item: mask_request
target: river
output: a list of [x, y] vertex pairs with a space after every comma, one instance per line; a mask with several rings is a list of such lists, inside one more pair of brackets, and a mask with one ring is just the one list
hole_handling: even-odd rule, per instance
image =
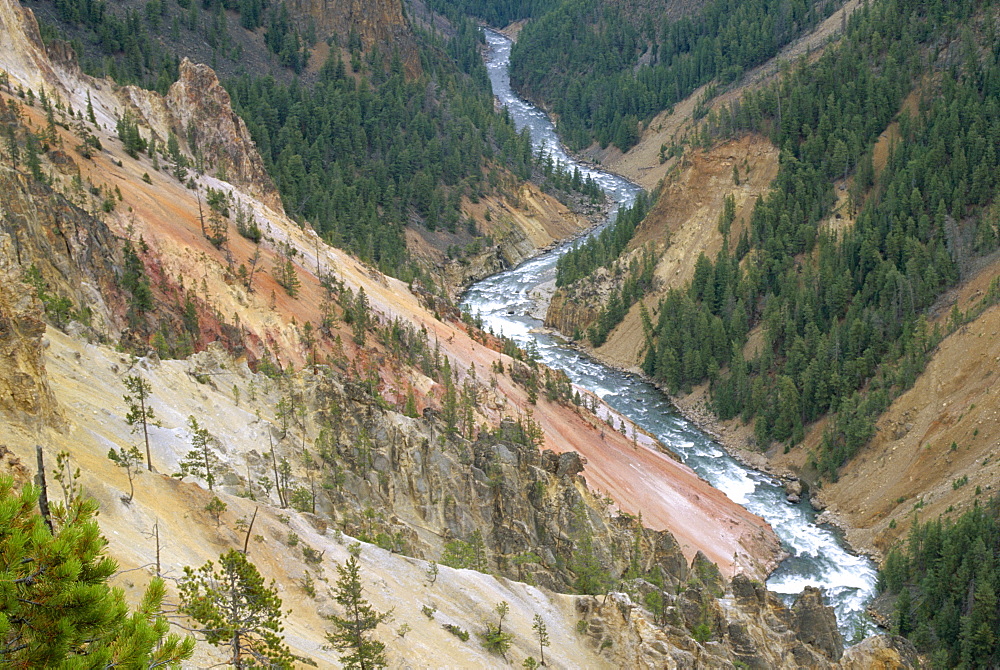
[[[570, 347], [541, 330], [542, 323], [530, 316], [535, 288], [554, 279], [556, 260], [572, 246], [568, 243], [516, 267], [470, 286], [463, 298], [462, 307], [483, 319], [484, 327], [512, 338], [524, 347], [533, 340], [543, 363], [566, 372], [574, 384], [589, 390], [665, 444], [702, 477], [738, 503], [767, 520], [775, 530], [789, 556], [767, 580], [767, 587], [789, 602], [807, 585], [823, 587], [836, 611], [839, 625], [846, 641], [873, 629], [863, 609], [874, 594], [876, 571], [870, 559], [850, 553], [835, 529], [815, 523], [815, 515], [809, 503], [789, 504], [780, 485], [769, 476], [749, 469], [730, 457], [714, 440], [680, 415], [661, 391], [638, 377], [610, 368]], [[541, 147], [565, 166], [579, 168], [584, 177], [593, 177], [614, 204], [609, 223], [622, 205], [628, 206], [642, 189], [619, 176], [577, 162], [565, 151], [550, 120], [541, 110], [516, 96], [510, 86], [508, 67], [512, 41], [495, 31], [485, 30], [488, 47], [485, 60], [496, 98], [507, 108], [518, 129], [528, 126], [536, 153]]]

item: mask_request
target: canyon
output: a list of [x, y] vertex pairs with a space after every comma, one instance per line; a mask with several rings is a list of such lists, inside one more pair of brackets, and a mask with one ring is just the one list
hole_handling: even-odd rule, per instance
[[[287, 608], [285, 638], [295, 652], [329, 667], [338, 663], [325, 640], [326, 617], [337, 611], [331, 586], [354, 538], [362, 538], [361, 563], [367, 598], [395, 619], [379, 633], [392, 664], [499, 666], [500, 658], [442, 628], [442, 624], [479, 631], [498, 601], [509, 602], [514, 662], [534, 654], [532, 616], [542, 614], [553, 641], [545, 656], [554, 667], [916, 667], [916, 650], [903, 638], [879, 634], [847, 647], [822, 593], [808, 588], [789, 606], [762, 584], [784, 555], [770, 525], [716, 489], [600, 396], [573, 385], [567, 398], [533, 397], [531, 384], [560, 377], [496, 333], [485, 332], [434, 291], [390, 277], [326, 243], [306, 224], [290, 219], [241, 118], [211, 68], [185, 60], [166, 96], [82, 74], [67, 43], [43, 43], [33, 15], [12, 0], [0, 0], [0, 67], [8, 76], [0, 98], [22, 116], [3, 119], [20, 139], [47, 126], [46, 111], [21, 95], [43, 91], [56, 109], [55, 137], [41, 157], [41, 182], [2, 151], [0, 242], [0, 443], [5, 471], [27, 482], [40, 443], [48, 459], [65, 450], [81, 472], [80, 483], [101, 505], [100, 527], [123, 571], [114, 581], [135, 601], [152, 574], [176, 575], [242, 543], [246, 519], [259, 511], [248, 555], [277, 586]], [[990, 307], [942, 342], [921, 378], [880, 419], [878, 434], [835, 483], [817, 484], [802, 453], [757, 452], [740, 422], [713, 422], [705, 411], [706, 387], [676, 401], [730, 447], [770, 473], [802, 478], [826, 519], [842, 523], [853, 546], [879, 556], [905, 532], [915, 502], [937, 514], [970, 506], [956, 480], [991, 491], [997, 465], [988, 457], [994, 406], [980, 361], [995, 357], [996, 307]], [[655, 289], [643, 302], [654, 318], [659, 296], [688, 282], [701, 252], [712, 258], [724, 244], [716, 224], [727, 195], [735, 199], [734, 237], [747, 227], [751, 210], [778, 173], [779, 151], [764, 137], [752, 135], [660, 163], [659, 147], [682, 126], [661, 118], [629, 154], [588, 154], [649, 188], [660, 184], [660, 199], [637, 233], [625, 261], [656, 249]], [[461, 207], [494, 244], [449, 261], [446, 236], [414, 227], [404, 233], [412, 254], [440, 272], [452, 300], [470, 283], [505, 270], [591, 228], [605, 211], [575, 212], [536, 185], [508, 176], [508, 188]], [[151, 430], [154, 470], [138, 478], [135, 500], [124, 503], [129, 481], [105, 454], [137, 440], [125, 421], [122, 378], [133, 373], [150, 380], [159, 424]], [[295, 9], [330, 34], [358, 29], [363, 45], [410, 43], [402, 6], [390, 2], [371, 15], [359, 7], [302, 2]], [[617, 278], [607, 271], [585, 286], [556, 292], [544, 321], [568, 336], [592, 323]], [[126, 114], [162, 148], [173, 135], [186, 155], [201, 154], [206, 164], [179, 179], [155, 156], [127, 154], [114, 129]], [[638, 304], [592, 355], [616, 367], [637, 371], [645, 338]], [[209, 428], [220, 465], [215, 491], [195, 477], [172, 477], [190, 447], [189, 415]], [[221, 247], [206, 238], [207, 198], [217, 191], [264, 232], [259, 244], [232, 229]], [[572, 595], [584, 537], [610, 578], [600, 595]], [[434, 581], [427, 575], [454, 542], [473, 543], [477, 532], [484, 543], [486, 570], [441, 566]], [[968, 311], [991, 289], [992, 259], [935, 311], [943, 323], [953, 302]], [[279, 491], [258, 484], [279, 457], [291, 464], [285, 491], [311, 491], [311, 508], [294, 509]], [[136, 257], [149, 283], [153, 307], [139, 316], [122, 277]], [[834, 14], [802, 51], [820, 44], [844, 18]], [[215, 650], [200, 644], [193, 662], [201, 667], [222, 660]], [[220, 524], [204, 510], [215, 494], [229, 505]], [[176, 360], [148, 345], [159, 334], [169, 348], [190, 348]], [[299, 284], [294, 295], [282, 283], [281, 267], [290, 267]], [[83, 156], [81, 127], [103, 148]], [[155, 524], [165, 540], [162, 554], [148, 534]], [[473, 399], [453, 418], [455, 395]], [[803, 444], [815, 444], [823, 426], [812, 426]], [[419, 63], [403, 48], [408, 70]], [[734, 164], [746, 177], [732, 184]], [[89, 105], [96, 123], [80, 119]]]

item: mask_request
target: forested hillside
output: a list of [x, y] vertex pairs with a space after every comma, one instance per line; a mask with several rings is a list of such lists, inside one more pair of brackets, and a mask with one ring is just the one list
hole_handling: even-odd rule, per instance
[[[474, 77], [457, 70], [436, 48], [424, 51], [424, 74], [408, 81], [397, 58], [386, 73], [377, 58], [370, 59], [370, 77], [359, 82], [340, 57], [330, 57], [313, 86], [283, 85], [273, 79], [246, 75], [230, 83], [235, 106], [245, 119], [291, 215], [310, 222], [327, 240], [373, 262], [390, 274], [405, 275], [408, 260], [401, 230], [417, 220], [430, 230], [440, 227], [453, 232], [460, 226], [476, 232], [475, 223], [465, 221], [459, 209], [463, 197], [477, 198], [492, 186], [486, 171], [489, 163], [506, 165], [523, 179], [531, 175], [532, 151], [526, 136], [519, 136], [509, 121], [495, 113], [481, 62], [473, 70]], [[474, 54], [475, 33], [467, 33], [462, 49]]]
[[[180, 55], [207, 62], [224, 75], [250, 66], [258, 71], [301, 73], [318, 38], [315, 29], [299, 30], [285, 4], [269, 4], [261, 0], [155, 0], [109, 3], [104, 0], [30, 0], [24, 4], [37, 12], [44, 39], [59, 37], [70, 41], [84, 71], [100, 76], [109, 76], [120, 83], [140, 85], [163, 93], [176, 78]], [[256, 30], [263, 39], [255, 42], [253, 35]]]
[[[997, 246], [997, 220], [992, 205], [997, 182], [996, 138], [1000, 137], [1000, 70], [992, 2], [928, 3], [890, 0], [854, 14], [844, 43], [811, 65], [801, 65], [778, 85], [746, 96], [709, 125], [718, 134], [749, 130], [768, 133], [783, 150], [782, 166], [772, 194], [757, 203], [747, 232], [712, 259], [700, 258], [691, 286], [667, 296], [651, 331], [645, 369], [675, 391], [709, 378], [718, 416], [754, 419], [758, 445], [801, 440], [804, 426], [828, 412], [836, 415], [813, 462], [831, 478], [871, 435], [874, 421], [891, 399], [910, 386], [942, 332], [928, 325], [927, 310], [941, 293], [956, 282], [975, 256]], [[839, 235], [819, 226], [834, 200], [834, 180], [852, 174], [851, 197], [858, 214], [854, 226]], [[881, 172], [873, 169], [873, 144], [916, 84], [916, 111], [900, 115], [900, 137]], [[765, 346], [751, 361], [743, 360], [743, 349], [752, 328], [761, 328]], [[957, 328], [969, 315], [955, 312], [949, 324]], [[997, 299], [992, 290], [978, 304], [984, 307]]]
[[612, 3], [599, 0], [567, 0], [523, 29], [511, 55], [511, 81], [524, 95], [542, 102], [558, 117], [560, 134], [571, 148], [582, 149], [595, 141], [603, 147], [611, 143], [626, 151], [638, 140], [639, 124], [683, 99], [704, 83], [728, 84], [745, 71], [776, 55], [780, 48], [830, 14], [839, 3], [802, 0], [711, 0], [677, 21], [668, 10], [671, 3]]
[[[357, 32], [327, 35], [321, 46], [311, 17], [291, 16], [285, 3], [237, 2], [147, 2], [142, 11], [133, 6], [71, 0], [37, 0], [45, 38], [71, 39], [85, 71], [164, 92], [176, 78], [180, 55], [196, 55], [210, 46], [213, 64], [232, 74], [225, 81], [237, 112], [245, 119], [289, 215], [310, 225], [325, 238], [393, 275], [409, 278], [422, 271], [410, 258], [402, 231], [411, 224], [456, 234], [459, 242], [481, 237], [475, 222], [462, 215], [463, 197], [475, 202], [484, 194], [496, 192], [506, 173], [524, 181], [534, 175], [551, 190], [579, 191], [596, 198], [596, 187], [570, 179], [553, 179], [544, 162], [533, 156], [527, 136], [518, 136], [507, 116], [495, 112], [486, 72], [477, 50], [483, 38], [470, 19], [451, 11], [453, 23], [444, 34], [416, 32], [420, 68], [407, 67], [399, 51], [376, 45], [364, 50]], [[323, 46], [328, 55], [323, 64], [306, 71], [313, 48]], [[188, 146], [200, 169], [210, 168], [197, 161], [198, 147]]]
[[892, 625], [897, 632], [907, 636], [931, 657], [934, 667], [995, 668], [1000, 661], [1000, 640], [997, 632], [1000, 627], [1000, 612], [997, 595], [1000, 590], [1000, 567], [996, 558], [1000, 551], [1000, 498], [995, 497], [984, 505], [978, 505], [954, 521], [938, 519], [921, 524], [915, 520], [907, 544], [889, 555], [879, 576], [879, 589], [893, 597]]
[[540, 17], [559, 4], [558, 0], [432, 0], [428, 3], [436, 11], [450, 18], [461, 17], [475, 17], [494, 27], [502, 27], [519, 20]]

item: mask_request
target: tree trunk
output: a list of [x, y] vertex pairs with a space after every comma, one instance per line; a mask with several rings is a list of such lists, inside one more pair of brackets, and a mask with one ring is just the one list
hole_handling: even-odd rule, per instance
[[210, 492], [214, 490], [213, 485], [213, 478], [210, 471], [209, 455], [206, 442], [203, 446], [203, 452], [205, 468], [206, 480], [209, 485]]
[[48, 501], [45, 474], [43, 453], [41, 445], [36, 445], [36, 455], [38, 471], [36, 477], [36, 484], [40, 487], [40, 492], [38, 501], [40, 512], [51, 533], [53, 529]]
[[147, 420], [147, 416], [144, 403], [145, 395], [142, 388], [140, 386], [139, 396], [142, 421], [147, 460], [147, 470], [151, 472], [153, 471], [151, 460], [151, 453], [148, 435]]

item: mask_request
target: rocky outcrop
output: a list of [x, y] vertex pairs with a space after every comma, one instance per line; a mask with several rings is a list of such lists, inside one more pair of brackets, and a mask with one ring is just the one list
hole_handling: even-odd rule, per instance
[[44, 290], [52, 299], [67, 298], [71, 305], [68, 311], [83, 314], [93, 330], [115, 340], [121, 331], [124, 302], [119, 283], [120, 269], [120, 243], [105, 223], [84, 211], [48, 187], [15, 170], [0, 165], [0, 190], [5, 196], [0, 206], [0, 235], [7, 241], [9, 253], [0, 252], [3, 262], [11, 264], [11, 272], [22, 280], [33, 266], [39, 281], [44, 284]]
[[365, 49], [377, 44], [388, 44], [405, 32], [406, 24], [401, 0], [291, 0], [287, 3], [290, 10], [296, 15], [304, 19], [311, 19], [320, 35], [336, 35], [346, 39], [351, 31], [355, 31]]
[[375, 46], [381, 47], [384, 53], [398, 53], [411, 72], [419, 70], [419, 56], [415, 39], [407, 25], [401, 0], [288, 0], [287, 5], [302, 27], [314, 26], [320, 37], [337, 36], [342, 45], [346, 45], [351, 32], [355, 33], [360, 40], [363, 49], [367, 50]]
[[[660, 592], [658, 598], [643, 600], [662, 603], [662, 613], [651, 612], [628, 593], [611, 593], [607, 597], [581, 598], [576, 605], [581, 618], [580, 628], [588, 643], [606, 659], [610, 667], [647, 668], [711, 668], [744, 667], [762, 670], [801, 668], [831, 669], [836, 668], [919, 668], [913, 646], [903, 638], [885, 635], [873, 637], [843, 651], [838, 634], [833, 636], [825, 627], [814, 629], [814, 618], [825, 622], [834, 618], [832, 609], [822, 604], [816, 593], [805, 593], [791, 611], [760, 583], [738, 575], [729, 585], [723, 598], [717, 599], [709, 593], [709, 588], [692, 575], [681, 593]], [[799, 617], [809, 611], [804, 620]]]
[[17, 76], [18, 80], [25, 82], [35, 90], [43, 86], [51, 87], [56, 76], [47, 58], [36, 19], [30, 9], [22, 8], [18, 0], [0, 0], [0, 68]]
[[472, 254], [459, 259], [454, 259], [443, 262], [439, 269], [446, 286], [455, 287], [456, 294], [459, 287], [465, 287], [479, 280], [503, 271], [511, 266], [499, 245], [495, 245], [476, 254]]
[[568, 289], [563, 288], [556, 290], [549, 303], [544, 321], [545, 326], [555, 329], [568, 337], [585, 336], [587, 328], [596, 322], [603, 302], [602, 297], [596, 294], [589, 296], [579, 295], [575, 286]]
[[468, 236], [410, 227], [407, 231], [407, 245], [411, 253], [444, 280], [444, 284], [454, 296], [471, 283], [518, 265], [541, 252], [582, 233], [605, 217], [605, 209], [572, 197], [561, 200], [530, 182], [522, 182], [512, 174], [502, 171], [499, 193], [479, 197], [475, 202], [466, 199], [461, 210], [474, 223], [479, 236], [470, 242]]
[[[571, 451], [557, 455], [525, 443], [514, 421], [505, 421], [498, 431], [471, 442], [447, 431], [434, 410], [428, 410], [422, 419], [411, 419], [379, 407], [366, 387], [323, 375], [305, 378], [300, 398], [317, 424], [307, 432], [323, 435], [322, 466], [338, 472], [339, 485], [320, 494], [317, 511], [349, 534], [401, 538], [400, 551], [437, 560], [446, 543], [455, 539], [474, 544], [481, 535], [485, 551], [481, 568], [562, 592], [574, 590], [581, 550], [600, 566], [596, 584], [617, 580], [632, 566], [675, 588], [687, 578], [689, 570], [680, 547], [670, 532], [649, 530], [629, 516], [610, 516], [605, 502], [591, 494], [579, 476], [584, 464], [580, 456]], [[278, 449], [295, 448], [292, 441]], [[261, 457], [260, 468], [268, 467]], [[365, 510], [379, 510], [374, 516]]]
[[[41, 354], [41, 341], [45, 328], [38, 306], [31, 293], [30, 288], [20, 281], [18, 269], [4, 262], [0, 267], [0, 352], [0, 413], [7, 415], [14, 414], [48, 423], [55, 419], [55, 402], [48, 386]], [[11, 243], [9, 237], [0, 237], [0, 259], [4, 259]]]
[[911, 642], [904, 637], [889, 635], [874, 636], [846, 649], [838, 665], [845, 670], [896, 670], [900, 668], [910, 668], [921, 667], [917, 651]]
[[831, 661], [839, 660], [843, 649], [843, 641], [838, 629], [835, 615], [831, 607], [826, 605], [823, 590], [808, 585], [793, 604], [792, 611], [794, 619], [793, 626], [796, 633], [796, 638]]
[[[45, 186], [6, 166], [0, 166], [0, 244], [0, 367], [0, 411], [20, 412], [48, 423], [58, 423], [59, 414], [48, 387], [42, 358], [41, 339], [45, 331], [45, 317], [61, 321], [73, 314], [88, 321], [96, 328], [113, 336], [119, 331], [114, 311], [121, 311], [122, 301], [116, 301], [118, 280], [114, 262], [120, 255], [117, 241], [105, 225]], [[29, 273], [35, 285], [28, 285]]]
[[106, 86], [118, 91], [116, 108], [106, 107], [100, 96], [95, 96], [94, 106], [104, 124], [113, 127], [114, 119], [128, 110], [136, 115], [147, 137], [152, 130], [163, 144], [171, 132], [182, 142], [193, 140], [193, 146], [187, 146], [191, 155], [200, 154], [211, 169], [225, 173], [229, 182], [242, 187], [276, 211], [281, 211], [281, 200], [243, 121], [233, 110], [230, 97], [213, 70], [206, 65], [196, 64], [186, 58], [180, 63], [178, 80], [171, 86], [166, 96], [132, 86], [118, 87], [111, 81], [94, 79], [82, 73], [72, 46], [60, 40], [54, 40], [46, 47], [42, 42], [34, 15], [11, 0], [0, 0], [0, 69], [7, 71], [35, 89], [64, 89], [68, 97], [81, 88], [101, 89]]
[[453, 287], [464, 287], [474, 282], [515, 266], [537, 254], [539, 250], [521, 227], [516, 224], [512, 224], [499, 235], [494, 244], [478, 253], [445, 262], [441, 269], [446, 285]]
[[801, 480], [797, 478], [792, 478], [785, 482], [784, 489], [787, 501], [791, 503], [796, 504], [801, 501], [801, 497], [806, 490]]
[[178, 80], [171, 86], [165, 98], [166, 108], [169, 112], [172, 130], [177, 137], [187, 139], [191, 153], [201, 153], [216, 170], [223, 171], [231, 183], [241, 186], [276, 211], [282, 211], [280, 197], [251, 138], [245, 123], [233, 110], [230, 97], [213, 70], [205, 65], [193, 63], [185, 58], [180, 64]]
[[452, 287], [463, 287], [507, 269], [518, 266], [552, 244], [580, 231], [586, 220], [574, 217], [554, 199], [539, 192], [529, 185], [523, 189], [529, 195], [524, 198], [526, 210], [522, 211], [509, 207], [499, 221], [486, 225], [480, 221], [481, 228], [488, 233], [493, 243], [481, 251], [440, 263], [439, 273], [444, 277], [445, 285]]
[[556, 329], [568, 337], [585, 336], [588, 328], [595, 324], [613, 291], [620, 289], [622, 284], [631, 274], [627, 269], [642, 251], [632, 251], [626, 253], [610, 267], [598, 267], [590, 275], [571, 284], [557, 289], [550, 300], [545, 316], [545, 326]]

